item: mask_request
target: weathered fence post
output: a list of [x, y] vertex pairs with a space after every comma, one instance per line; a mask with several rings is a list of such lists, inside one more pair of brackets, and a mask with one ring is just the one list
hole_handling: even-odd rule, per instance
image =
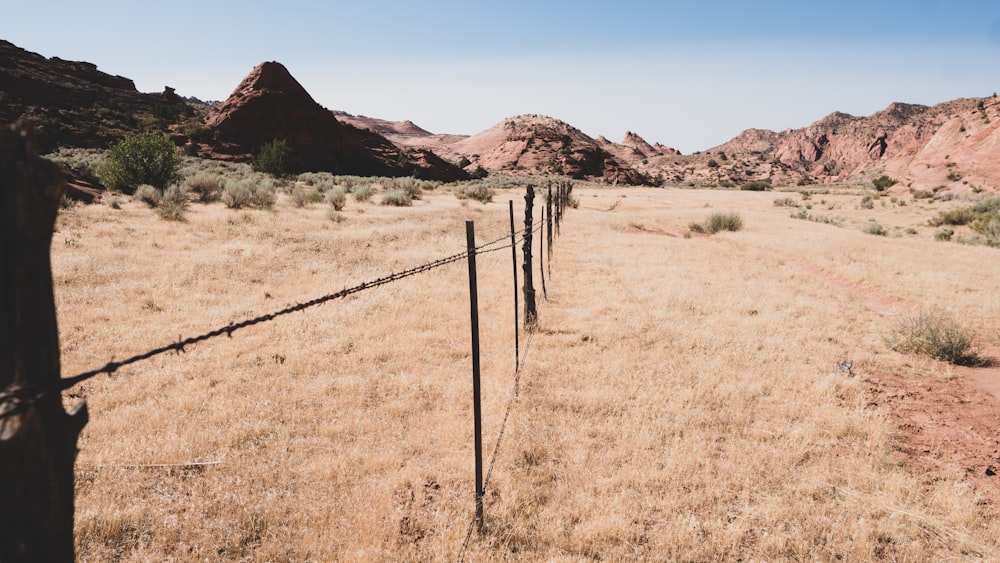
[[519, 295], [517, 268], [516, 241], [514, 216], [513, 201], [509, 199], [509, 207], [510, 229], [512, 257], [513, 271], [514, 305], [514, 311], [515, 321], [514, 325], [515, 331], [515, 371], [518, 367], [520, 357], [519, 352], [519, 333], [520, 329], [519, 316]]
[[466, 221], [467, 243], [470, 296], [473, 383], [474, 444], [475, 450], [475, 516], [479, 530], [482, 531], [483, 523], [483, 494], [482, 430], [481, 419], [480, 378], [480, 352], [477, 283], [475, 238], [473, 221]]
[[539, 233], [540, 235], [539, 252], [539, 269], [543, 294], [543, 299], [547, 300], [547, 292], [545, 276], [545, 255], [544, 251], [545, 245], [545, 236], [544, 223], [546, 218], [544, 205], [540, 205], [541, 213]]
[[534, 331], [537, 321], [537, 314], [532, 272], [532, 217], [534, 194], [534, 188], [528, 184], [525, 196], [526, 208], [525, 206], [524, 239], [522, 248], [524, 259], [523, 267], [524, 277], [524, 287], [523, 285], [525, 316], [525, 328], [530, 331]]
[[57, 166], [35, 155], [30, 126], [21, 123], [0, 128], [0, 561], [74, 561], [74, 467], [77, 438], [87, 420], [86, 403], [80, 402], [69, 414], [63, 409], [59, 388], [60, 358], [50, 259], [50, 247], [55, 220], [65, 185]]

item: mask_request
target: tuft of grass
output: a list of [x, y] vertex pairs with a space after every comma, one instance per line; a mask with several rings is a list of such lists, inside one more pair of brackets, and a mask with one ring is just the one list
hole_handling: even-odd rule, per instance
[[900, 321], [885, 338], [885, 342], [892, 350], [903, 353], [913, 353], [925, 355], [935, 359], [963, 366], [979, 366], [985, 363], [976, 347], [973, 333], [958, 323], [953, 315], [941, 309], [934, 309], [928, 312], [923, 312], [916, 317]]
[[955, 233], [954, 229], [950, 227], [941, 227], [934, 232], [934, 239], [940, 241], [950, 241]]
[[778, 198], [773, 201], [773, 205], [776, 207], [798, 207], [798, 203], [792, 198], [784, 197], [786, 198]]
[[743, 222], [741, 216], [736, 213], [729, 213], [721, 212], [710, 215], [706, 220], [701, 223], [691, 223], [688, 228], [694, 232], [713, 234], [722, 231], [740, 231], [743, 227]]
[[412, 206], [412, 198], [408, 192], [398, 189], [391, 189], [384, 194], [381, 201], [382, 205], [387, 205], [401, 207]]
[[335, 223], [341, 223], [346, 221], [346, 216], [335, 208], [331, 207], [327, 212], [327, 218]]

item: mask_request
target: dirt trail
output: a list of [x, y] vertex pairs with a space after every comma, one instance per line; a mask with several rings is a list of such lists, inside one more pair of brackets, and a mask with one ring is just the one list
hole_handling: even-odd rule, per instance
[[[939, 362], [932, 362], [946, 377], [922, 377], [896, 370], [865, 374], [871, 398], [870, 407], [886, 407], [895, 419], [899, 429], [899, 448], [895, 455], [896, 461], [910, 467], [928, 485], [942, 478], [965, 480], [979, 492], [985, 511], [1000, 515], [1000, 446], [1000, 349], [991, 346], [983, 348], [982, 355], [990, 360], [987, 367], [958, 367]], [[871, 310], [883, 316], [895, 319], [920, 313], [920, 306], [842, 276], [800, 257], [788, 255], [787, 261], [830, 287], [848, 294]]]

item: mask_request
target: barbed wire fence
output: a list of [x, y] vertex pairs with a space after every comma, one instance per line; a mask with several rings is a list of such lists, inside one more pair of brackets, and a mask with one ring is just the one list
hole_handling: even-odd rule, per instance
[[[522, 330], [518, 322], [516, 245], [523, 245], [525, 313], [523, 330], [527, 332], [524, 355], [515, 345], [515, 368], [504, 414], [491, 453], [485, 479], [477, 484], [476, 497], [477, 510], [469, 525], [468, 530], [459, 552], [459, 561], [464, 558], [477, 523], [482, 527], [482, 492], [489, 485], [500, 452], [505, 431], [517, 396], [527, 354], [537, 322], [537, 312], [534, 300], [534, 289], [530, 276], [532, 270], [531, 249], [533, 235], [542, 233], [542, 244], [548, 232], [548, 265], [550, 278], [554, 230], [558, 237], [565, 206], [570, 203], [571, 182], [559, 181], [554, 195], [551, 181], [542, 207], [543, 220], [533, 225], [532, 218], [534, 189], [527, 185], [524, 228], [516, 230], [513, 223], [513, 209], [511, 205], [511, 229], [501, 237], [479, 245], [470, 244], [467, 250], [382, 276], [350, 287], [241, 321], [232, 323], [119, 360], [113, 359], [101, 366], [66, 378], [51, 378], [39, 384], [27, 378], [0, 379], [6, 386], [0, 390], [0, 429], [17, 427], [18, 418], [30, 417], [44, 405], [61, 403], [61, 392], [100, 375], [111, 375], [122, 368], [168, 353], [184, 353], [188, 347], [224, 336], [231, 339], [235, 333], [250, 327], [268, 323], [285, 316], [429, 272], [462, 261], [474, 262], [474, 257], [511, 249], [514, 263], [515, 308], [515, 341]], [[8, 250], [18, 243], [19, 234], [7, 228], [3, 233], [0, 255], [6, 267], [13, 254]], [[44, 252], [45, 270], [49, 272], [48, 297], [51, 301], [51, 276], [47, 247]], [[5, 220], [17, 206], [4, 201]], [[87, 420], [86, 405], [80, 402], [83, 411], [77, 434]], [[69, 528], [72, 533], [72, 493], [69, 497]], [[30, 470], [31, 459], [13, 460]], [[35, 553], [54, 553], [53, 548], [35, 549]], [[0, 461], [0, 480], [5, 474], [4, 461]], [[477, 450], [477, 476], [481, 470], [478, 463], [481, 452]], [[17, 332], [13, 332], [14, 348], [18, 345]], [[10, 337], [11, 328], [6, 326], [6, 332], [0, 331]], [[72, 553], [72, 534], [70, 536], [69, 553]], [[545, 263], [543, 259], [540, 264], [544, 274]], [[4, 553], [4, 546], [0, 544], [0, 554]], [[71, 446], [75, 452], [75, 437]]]

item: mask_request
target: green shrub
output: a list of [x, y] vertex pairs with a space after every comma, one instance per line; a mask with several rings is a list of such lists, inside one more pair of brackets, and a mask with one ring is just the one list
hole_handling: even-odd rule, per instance
[[867, 234], [879, 236], [887, 236], [887, 230], [881, 225], [875, 221], [871, 221], [861, 230]]
[[381, 201], [382, 205], [403, 206], [412, 206], [412, 198], [406, 191], [398, 189], [393, 189], [386, 192], [383, 196]]
[[719, 163], [715, 160], [714, 159], [710, 159], [707, 163], [708, 168], [717, 168], [719, 167]]
[[973, 334], [958, 323], [954, 316], [940, 309], [935, 309], [929, 312], [923, 312], [917, 317], [900, 321], [885, 339], [887, 345], [893, 350], [904, 353], [916, 353], [925, 355], [935, 359], [959, 365], [971, 366], [984, 365], [984, 359], [980, 357]]
[[269, 174], [275, 177], [283, 177], [296, 173], [299, 166], [298, 161], [291, 148], [285, 141], [276, 139], [263, 145], [253, 160], [251, 166], [254, 171]]
[[897, 180], [891, 178], [885, 175], [879, 177], [872, 180], [873, 185], [877, 191], [883, 191], [896, 184]]
[[336, 211], [342, 211], [346, 204], [346, 191], [342, 188], [336, 188], [326, 191], [324, 198], [327, 203], [331, 205], [332, 209]]
[[124, 137], [110, 149], [104, 162], [98, 170], [99, 179], [107, 188], [131, 195], [140, 185], [148, 184], [162, 191], [172, 184], [180, 181], [179, 170], [181, 157], [173, 143], [165, 136], [153, 134]]
[[740, 231], [743, 227], [742, 217], [735, 213], [716, 213], [709, 216], [706, 220], [701, 223], [691, 223], [688, 228], [694, 232], [713, 234], [722, 231]]
[[757, 180], [744, 183], [740, 188], [741, 190], [746, 191], [769, 191], [771, 188], [771, 180], [770, 178], [762, 180]]
[[194, 194], [199, 202], [204, 203], [211, 203], [219, 200], [226, 180], [220, 175], [208, 173], [198, 173], [187, 180], [186, 184], [188, 191]]
[[954, 225], [952, 226], [965, 225], [973, 221], [977, 218], [977, 214], [971, 207], [965, 207], [939, 212], [937, 216], [931, 218], [928, 222], [930, 226]]
[[140, 201], [146, 204], [151, 208], [156, 208], [159, 204], [162, 198], [162, 193], [156, 188], [147, 184], [142, 184], [133, 192], [133, 199]]

